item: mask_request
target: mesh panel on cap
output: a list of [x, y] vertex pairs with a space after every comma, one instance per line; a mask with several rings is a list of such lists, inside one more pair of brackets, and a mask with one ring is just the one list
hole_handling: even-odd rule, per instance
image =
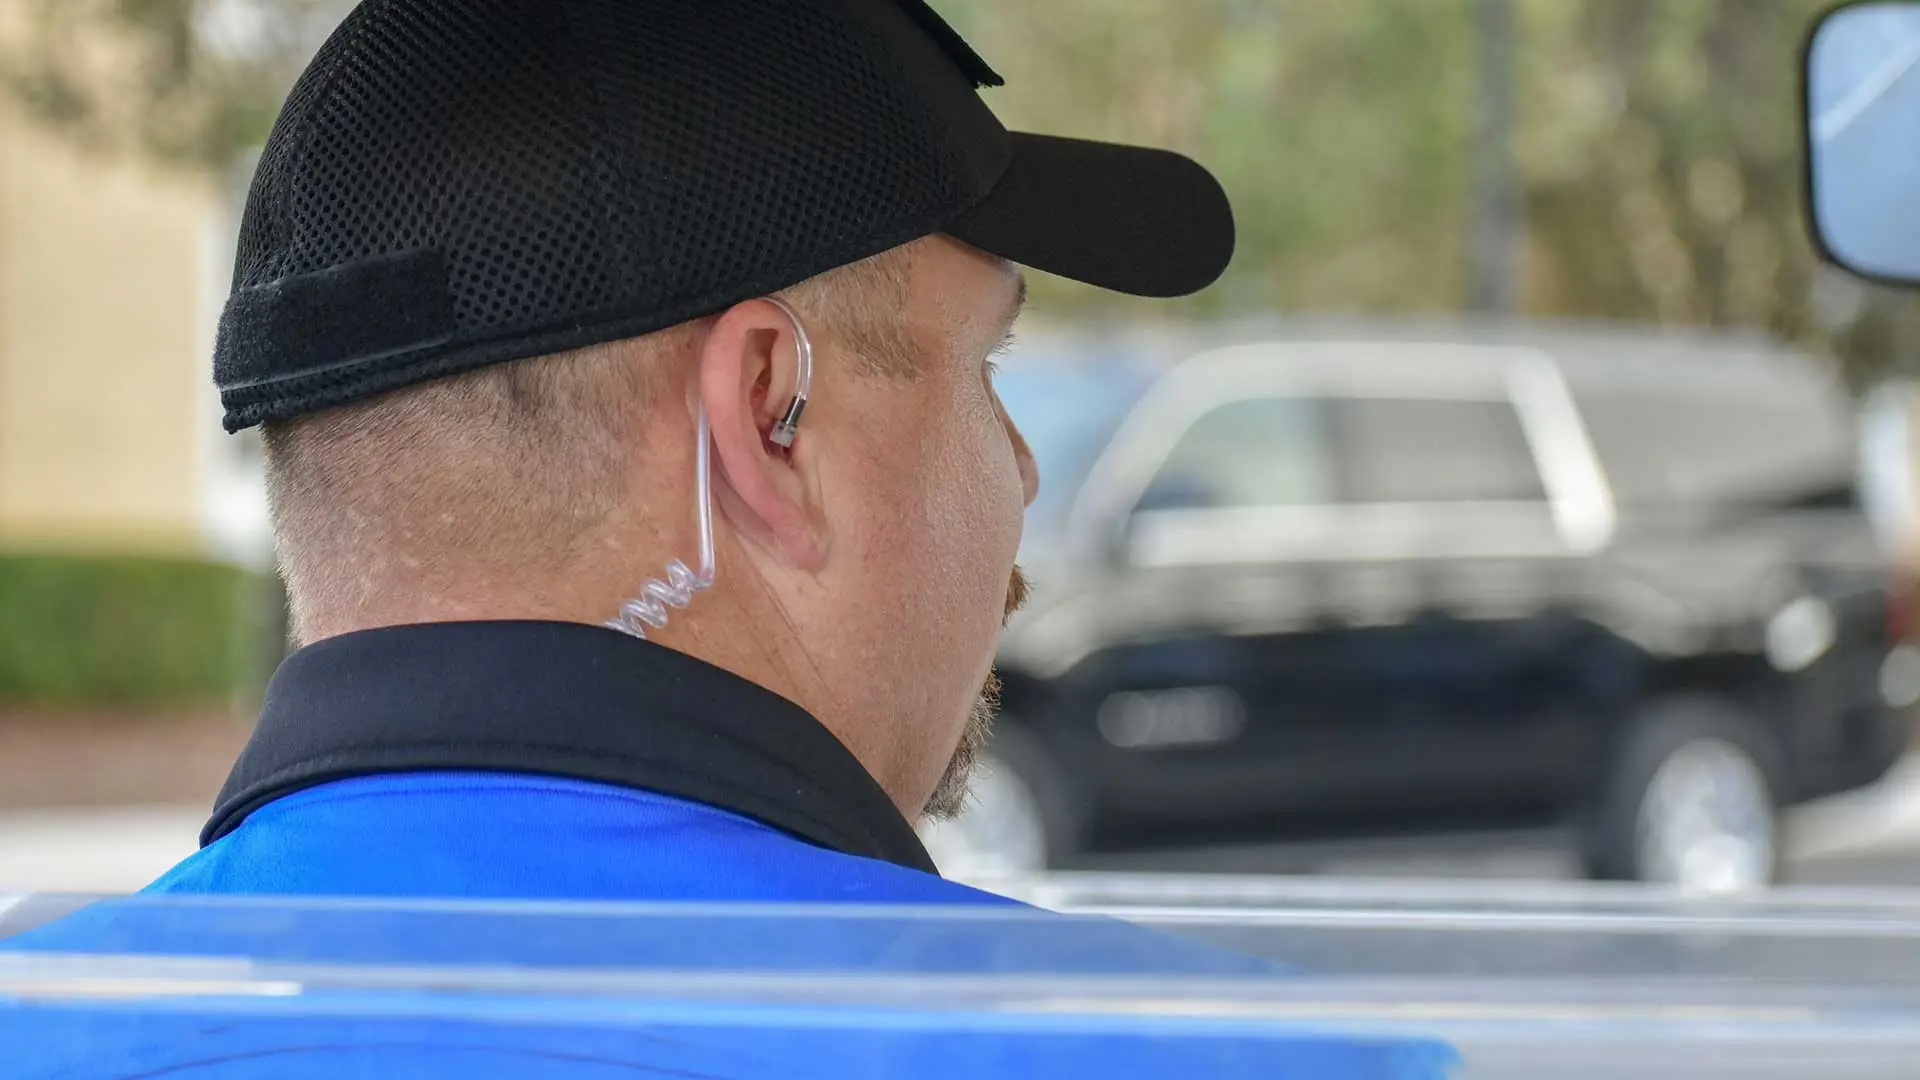
[[[579, 37], [603, 44], [593, 73], [624, 185], [625, 207], [639, 227], [640, 274], [648, 292], [666, 299], [698, 296], [722, 285], [749, 280], [810, 253], [845, 249], [849, 242], [952, 204], [960, 195], [931, 123], [895, 62], [868, 29], [831, 4], [767, 0], [735, 0], [719, 5], [662, 2], [569, 4]], [[728, 213], [715, 213], [717, 192], [723, 192]], [[807, 50], [807, 64], [793, 64], [795, 50]]]
[[236, 290], [283, 276], [280, 269], [289, 255], [289, 223], [285, 212], [288, 160], [299, 146], [290, 135], [302, 127], [311, 109], [319, 101], [328, 73], [342, 57], [352, 36], [346, 29], [355, 21], [351, 15], [340, 31], [328, 40], [293, 88], [277, 120], [274, 131], [257, 162], [237, 245], [233, 286]]
[[620, 297], [597, 185], [593, 182], [592, 99], [584, 83], [575, 76], [559, 4], [466, 0], [462, 3], [365, 5], [346, 32], [353, 43], [328, 74], [325, 104], [307, 116], [297, 156], [279, 163], [291, 172], [285, 196], [291, 244], [281, 274], [329, 267], [388, 252], [435, 246], [446, 251], [456, 319], [464, 336], [483, 336], [500, 327], [536, 326], [612, 307]]
[[849, 10], [870, 0], [368, 0], [349, 16], [297, 85], [262, 156], [238, 250], [235, 288], [263, 288], [322, 275], [397, 253], [429, 249], [443, 253], [454, 326], [450, 340], [389, 356], [340, 358], [293, 372], [261, 352], [273, 334], [223, 333], [223, 349], [251, 349], [243, 361], [227, 355], [215, 369], [248, 373], [222, 382], [229, 428], [302, 412], [464, 368], [643, 333], [702, 315], [933, 231], [985, 192], [866, 16]]

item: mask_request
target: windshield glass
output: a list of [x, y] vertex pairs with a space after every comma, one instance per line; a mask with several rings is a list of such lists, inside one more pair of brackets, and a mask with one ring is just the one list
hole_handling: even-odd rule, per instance
[[[966, 715], [993, 666], [1003, 689], [970, 803], [933, 859], [950, 877], [1023, 881], [1058, 870], [1600, 879], [1734, 893], [1785, 881], [1913, 886], [1920, 873], [1920, 477], [1920, 298], [1834, 267], [1808, 234], [1810, 202], [1869, 240], [1920, 251], [1920, 195], [1882, 200], [1884, 169], [1811, 193], [1808, 143], [1920, 162], [1920, 1], [1860, 4], [1856, 33], [1829, 38], [1830, 78], [1798, 77], [1827, 0], [382, 0], [0, 0], [0, 892], [138, 890], [199, 849], [199, 834], [288, 654], [296, 596], [402, 624], [474, 614], [597, 622], [629, 610], [607, 581], [641, 588], [704, 661], [760, 656], [777, 633], [833, 629], [873, 592], [933, 587], [842, 650], [808, 638], [807, 657], [945, 656], [963, 676], [875, 671], [875, 702], [853, 692], [869, 674], [776, 664], [872, 722]], [[1081, 202], [1162, 239], [1210, 232], [1188, 202], [1099, 159], [1053, 178], [1051, 214], [925, 210], [975, 185], [1031, 190], [1035, 157], [945, 156], [944, 105], [894, 128], [885, 100], [916, 101], [919, 60], [834, 67], [848, 82], [767, 74], [738, 126], [673, 101], [614, 126], [600, 110], [682, 77], [720, 96], [798, 30], [839, 34], [871, 17], [918, 36], [1010, 131], [1171, 151], [1209, 172], [1232, 201], [1233, 259], [1219, 279], [1179, 297], [1122, 293], [1024, 266], [1031, 293], [993, 383], [1042, 477], [1019, 553], [1038, 587], [1005, 625], [1014, 500], [946, 468], [952, 514], [910, 500], [940, 495], [850, 409], [899, 403], [882, 380], [848, 395], [848, 371], [962, 362], [971, 395], [1007, 296], [970, 356], [940, 356], [928, 330], [965, 314], [968, 276], [909, 278], [897, 334], [815, 331], [819, 377], [792, 455], [830, 519], [818, 574], [751, 546], [804, 517], [742, 516], [739, 458], [714, 457], [719, 574], [713, 591], [689, 593], [694, 497], [655, 498], [655, 457], [627, 467], [616, 431], [666, 439], [624, 396], [566, 391], [551, 358], [505, 353], [720, 312], [691, 297], [809, 296], [792, 277], [941, 226], [1025, 254], [1080, 248], [1083, 278], [1139, 282], [1090, 270], [1128, 230], [1081, 228]], [[212, 364], [225, 338], [287, 362], [294, 393], [379, 392], [364, 429], [314, 420], [345, 466], [279, 428], [227, 435]], [[733, 63], [570, 63], [573, 34], [729, 51]], [[768, 640], [722, 642], [729, 594], [783, 571], [768, 595], [825, 606], [753, 623]], [[428, 457], [387, 419], [428, 426], [500, 421], [500, 441], [452, 439]], [[391, 362], [497, 398], [421, 395], [367, 373]], [[791, 237], [694, 206], [720, 185], [787, 225]], [[553, 432], [590, 440], [575, 469], [535, 467]], [[321, 48], [354, 9], [389, 20], [396, 51], [357, 21], [337, 52]], [[530, 494], [428, 462], [517, 467]], [[911, 447], [948, 401], [927, 397], [891, 435]], [[767, 32], [736, 42], [712, 10], [764, 12]], [[426, 360], [446, 318], [461, 325], [461, 362]], [[346, 552], [300, 590], [299, 547]], [[291, 94], [298, 146], [266, 150]], [[1079, 500], [1102, 455], [1115, 462], [1113, 490]], [[863, 742], [874, 754], [927, 741], [886, 728]], [[821, 322], [866, 310], [864, 293], [820, 303]], [[245, 364], [225, 371], [237, 401], [264, 391]], [[537, 75], [554, 115], [509, 93]], [[942, 769], [880, 761], [883, 784]], [[938, 461], [1003, 461], [997, 440]], [[784, 178], [817, 156], [819, 196]], [[1060, 542], [1077, 505], [1091, 544]], [[396, 123], [367, 136], [348, 106]], [[550, 136], [579, 153], [531, 155]], [[910, 147], [884, 169], [878, 143]]]

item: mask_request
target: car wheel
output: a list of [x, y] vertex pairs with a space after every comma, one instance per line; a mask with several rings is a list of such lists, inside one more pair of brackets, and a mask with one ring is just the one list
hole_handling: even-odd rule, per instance
[[1709, 699], [1677, 699], [1655, 704], [1640, 715], [1622, 747], [1606, 785], [1590, 845], [1589, 864], [1596, 877], [1666, 884], [1688, 893], [1737, 893], [1762, 889], [1777, 880], [1779, 857], [1778, 795], [1772, 768], [1776, 758], [1766, 731], [1732, 706]]
[[923, 828], [922, 837], [943, 874], [956, 877], [1001, 877], [1043, 872], [1079, 849], [1078, 815], [1072, 813], [1056, 769], [1041, 742], [1023, 729], [1003, 721], [976, 767], [967, 808], [955, 819]]

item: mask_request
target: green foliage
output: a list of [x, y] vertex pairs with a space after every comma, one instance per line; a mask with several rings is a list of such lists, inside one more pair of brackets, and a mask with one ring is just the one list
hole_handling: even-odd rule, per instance
[[1183, 0], [1051, 0], [1043, 5], [951, 0], [943, 5], [1009, 81], [987, 98], [1010, 127], [1151, 144], [1194, 155], [1216, 172], [1235, 203], [1240, 239], [1235, 266], [1220, 287], [1175, 305], [1131, 302], [1065, 283], [1047, 282], [1041, 291], [1048, 309], [1106, 310], [1120, 305], [1141, 316], [1277, 309], [1318, 311], [1445, 310], [1457, 305], [1463, 272], [1461, 216], [1466, 199], [1472, 42], [1468, 0], [1369, 0], [1365, 2], [1267, 3]]
[[[1242, 247], [1221, 286], [1179, 305], [1132, 301], [1062, 282], [1045, 282], [1042, 307], [1153, 317], [1167, 311], [1420, 313], [1464, 308], [1480, 63], [1475, 0], [1063, 0], [1018, 5], [997, 0], [942, 0], [1009, 83], [988, 99], [1012, 127], [1146, 142], [1194, 154], [1216, 171], [1234, 199]], [[1920, 373], [1920, 306], [1909, 292], [1860, 284], [1820, 267], [1804, 230], [1798, 53], [1825, 0], [1502, 0], [1515, 5], [1513, 166], [1526, 210], [1521, 314], [1755, 328], [1838, 355], [1862, 381], [1892, 369]]]
[[[1819, 266], [1804, 231], [1800, 174], [1799, 51], [1823, 0], [934, 0], [1010, 83], [987, 98], [1011, 127], [1159, 145], [1193, 154], [1215, 170], [1234, 199], [1241, 240], [1236, 263], [1218, 287], [1174, 304], [1134, 300], [1055, 280], [1037, 280], [1038, 309], [1053, 314], [1148, 319], [1298, 312], [1427, 313], [1462, 309], [1468, 287], [1482, 64], [1493, 61], [1478, 16], [1487, 3], [1512, 5], [1512, 172], [1525, 211], [1520, 314], [1749, 327], [1834, 353], [1862, 381], [1893, 369], [1920, 374], [1920, 304], [1907, 292], [1860, 284]], [[32, 12], [27, 47], [0, 55], [0, 77], [43, 116], [87, 138], [115, 130], [162, 157], [229, 161], [265, 134], [278, 95], [341, 0], [3, 0]], [[253, 12], [250, 48], [220, 48], [195, 15], [220, 7]], [[101, 69], [88, 42], [103, 35], [127, 60]]]
[[1809, 302], [1817, 264], [1801, 218], [1800, 112], [1796, 98], [1797, 47], [1822, 5], [1821, 0], [1696, 0], [1675, 4], [1588, 4], [1568, 18], [1568, 4], [1535, 0], [1521, 79], [1539, 91], [1526, 118], [1522, 144], [1533, 236], [1544, 264], [1535, 307], [1548, 313], [1640, 318], [1663, 322], [1761, 326], [1789, 340], [1818, 336]]
[[160, 558], [53, 556], [0, 554], [0, 707], [102, 707], [152, 709], [226, 706], [257, 691], [270, 652], [262, 643], [273, 631], [262, 615], [263, 584], [256, 575], [229, 566]]
[[341, 0], [77, 0], [0, 0], [16, 10], [15, 32], [0, 37], [0, 88], [30, 111], [92, 145], [110, 149], [131, 148], [166, 161], [224, 166], [259, 144], [269, 131], [281, 99], [316, 32], [349, 6]]

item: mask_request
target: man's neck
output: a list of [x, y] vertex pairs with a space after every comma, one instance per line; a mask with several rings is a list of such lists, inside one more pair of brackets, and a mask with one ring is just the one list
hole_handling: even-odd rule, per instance
[[[875, 710], [854, 705], [837, 689], [856, 675], [834, 675], [852, 666], [807, 646], [808, 633], [760, 572], [753, 553], [725, 532], [719, 539], [718, 576], [712, 587], [694, 593], [687, 608], [667, 608], [667, 626], [644, 629], [648, 640], [714, 665], [774, 693], [805, 709], [847, 747], [910, 819], [918, 817], [906, 762], [899, 760], [901, 748], [870, 720]], [[564, 572], [533, 583], [513, 575], [464, 574], [456, 585], [428, 588], [424, 584], [365, 590], [368, 602], [347, 613], [307, 613], [301, 620], [301, 639], [308, 642], [361, 630], [416, 624], [534, 620], [603, 626], [618, 614], [623, 603], [644, 591], [645, 579], [636, 575], [627, 551], [694, 551], [695, 538], [635, 529], [648, 537], [644, 543], [598, 544], [588, 550], [603, 557], [584, 559]], [[665, 560], [652, 576], [665, 577]], [[661, 503], [672, 506], [678, 499], [669, 494]]]

